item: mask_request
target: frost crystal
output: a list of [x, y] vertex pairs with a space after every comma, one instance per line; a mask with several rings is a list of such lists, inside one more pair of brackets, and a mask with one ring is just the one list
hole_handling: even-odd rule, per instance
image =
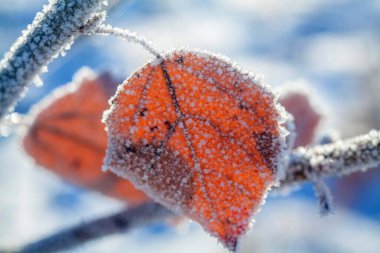
[[19, 97], [24, 93], [27, 86], [38, 74], [46, 69], [46, 65], [54, 58], [64, 51], [69, 49], [74, 40], [74, 38], [80, 34], [81, 27], [89, 21], [102, 6], [103, 0], [52, 0], [48, 5], [44, 6], [43, 11], [37, 14], [32, 24], [24, 31], [5, 56], [0, 63], [0, 117], [2, 117], [13, 108]]

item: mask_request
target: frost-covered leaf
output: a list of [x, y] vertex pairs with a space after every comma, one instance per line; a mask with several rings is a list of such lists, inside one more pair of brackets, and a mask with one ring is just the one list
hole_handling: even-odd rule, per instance
[[269, 87], [259, 83], [252, 74], [248, 73], [226, 58], [202, 51], [182, 49], [165, 55], [163, 59], [157, 59], [143, 66], [121, 85], [111, 101], [112, 105], [104, 117], [108, 131], [109, 141], [104, 168], [129, 179], [153, 198], [174, 211], [185, 214], [198, 222], [232, 251], [236, 249], [238, 238], [247, 231], [253, 215], [259, 208], [268, 190], [273, 184], [280, 169], [285, 144], [281, 125], [283, 121], [282, 116]]
[[285, 107], [286, 111], [293, 115], [296, 135], [295, 137], [294, 148], [311, 144], [315, 137], [317, 130], [322, 118], [321, 108], [316, 106], [315, 99], [311, 96], [315, 95], [310, 91], [310, 87], [304, 82], [292, 82], [285, 85], [282, 89], [280, 93], [279, 103]]
[[75, 81], [57, 90], [38, 105], [33, 108], [30, 116], [32, 121], [23, 140], [23, 145], [26, 152], [34, 158], [37, 164], [41, 165], [54, 172], [67, 181], [105, 194], [126, 201], [131, 204], [136, 204], [147, 200], [146, 195], [138, 190], [128, 181], [124, 180], [109, 172], [103, 173], [101, 169], [107, 144], [107, 136], [104, 130], [104, 125], [101, 121], [102, 113], [108, 106], [107, 102], [109, 98], [116, 90], [116, 84], [107, 73], [99, 76], [84, 70], [77, 77]]

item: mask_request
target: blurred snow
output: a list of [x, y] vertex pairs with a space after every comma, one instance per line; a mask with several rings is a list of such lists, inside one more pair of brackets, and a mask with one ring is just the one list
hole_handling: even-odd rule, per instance
[[76, 224], [84, 219], [86, 220], [114, 212], [124, 206], [117, 201], [102, 196], [96, 193], [88, 192], [67, 184], [52, 174], [37, 167], [31, 159], [25, 154], [17, 137], [11, 137], [6, 140], [2, 141], [0, 147], [0, 152], [1, 156], [0, 163], [0, 245], [15, 245], [39, 238], [43, 235], [69, 225], [70, 224]]
[[315, 253], [319, 252], [330, 253], [346, 252], [353, 253], [370, 252], [374, 253], [380, 251], [380, 224], [374, 224], [372, 221], [345, 211], [338, 207], [336, 214], [321, 218], [318, 214], [315, 203], [300, 199], [292, 200], [287, 200], [273, 201], [264, 206], [262, 211], [257, 217], [257, 222], [254, 226], [251, 233], [244, 238], [242, 252], [280, 252], [285, 253], [297, 252], [299, 253], [304, 252]]
[[[380, 0], [361, 1], [351, 0], [286, 0], [282, 1], [268, 0], [195, 0], [183, 1], [121, 0], [110, 10], [109, 23], [138, 33], [153, 41], [157, 48], [164, 50], [186, 46], [200, 48], [225, 54], [245, 68], [265, 75], [266, 82], [274, 86], [301, 79], [313, 84], [327, 110], [326, 129], [334, 128], [344, 137], [362, 133], [380, 126], [379, 74], [380, 64]], [[380, 175], [379, 169], [368, 175], [354, 176], [350, 179], [338, 179], [336, 201], [345, 205], [333, 217], [319, 219], [316, 203], [300, 201], [300, 196], [314, 201], [312, 192], [307, 186], [290, 197], [279, 200], [270, 198], [257, 218], [257, 223], [243, 244], [242, 252], [380, 252], [379, 239], [380, 204], [378, 196]], [[94, 193], [90, 193], [64, 183], [52, 175], [36, 167], [22, 152], [15, 137], [0, 140], [0, 246], [15, 245], [35, 239], [63, 227], [116, 211], [122, 207], [120, 203]], [[80, 67], [87, 65], [98, 71], [110, 70], [122, 81], [152, 56], [140, 47], [114, 38], [94, 37], [81, 37], [68, 53], [49, 66], [49, 72], [42, 75], [44, 86], [40, 88], [32, 87], [16, 109], [20, 112], [26, 112], [30, 106], [54, 88], [71, 80], [73, 75]], [[173, 228], [166, 228], [163, 224], [137, 230], [130, 234], [114, 236], [80, 248], [74, 252], [199, 252], [218, 253], [226, 251], [192, 222], [187, 228], [180, 232]], [[0, 0], [0, 53], [4, 54], [25, 27], [32, 21], [35, 14], [47, 0]], [[350, 202], [343, 202], [345, 195], [350, 198]]]
[[241, 0], [233, 1], [223, 0], [219, 2], [223, 6], [231, 10], [249, 15], [255, 16], [255, 18], [266, 20], [272, 20], [274, 16], [279, 18], [279, 19], [296, 17], [300, 15], [305, 15], [311, 12], [316, 8], [326, 3], [326, 2], [315, 0], [282, 0], [284, 1], [268, 0], [264, 1], [260, 0], [253, 0], [249, 1]]
[[[66, 185], [53, 175], [37, 167], [23, 153], [15, 137], [1, 143], [0, 152], [4, 158], [0, 162], [0, 221], [0, 246], [21, 245], [63, 228], [117, 211], [121, 208], [122, 204], [94, 193], [84, 192]], [[380, 251], [380, 225], [368, 219], [343, 210], [338, 207], [337, 214], [322, 218], [318, 214], [316, 203], [300, 198], [295, 199], [271, 197], [257, 216], [257, 221], [249, 233], [242, 239], [242, 253], [257, 252], [307, 252], [311, 253], [318, 252], [352, 253], [357, 252], [375, 253]], [[163, 224], [157, 224], [147, 228], [137, 229], [127, 234], [115, 235], [83, 246], [69, 252], [90, 252], [94, 253], [123, 251], [145, 253], [195, 252], [204, 253], [226, 253], [227, 251], [195, 223], [186, 221], [177, 227], [170, 228]], [[53, 199], [61, 197], [71, 191], [78, 191], [80, 201], [65, 204], [70, 208], [57, 207]], [[13, 154], [18, 154], [18, 159], [13, 159]]]
[[[359, 74], [367, 72], [371, 59], [370, 57], [371, 53], [376, 48], [372, 47], [370, 38], [364, 34], [340, 35], [329, 35], [322, 35], [312, 39], [307, 47], [305, 56], [305, 61], [309, 64], [311, 69], [315, 71], [327, 73], [332, 72], [345, 72], [348, 74]], [[320, 64], [322, 60], [323, 64]]]

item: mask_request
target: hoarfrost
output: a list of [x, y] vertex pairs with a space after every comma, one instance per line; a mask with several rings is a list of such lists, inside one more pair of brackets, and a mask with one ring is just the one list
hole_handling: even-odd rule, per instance
[[372, 130], [370, 133], [346, 140], [342, 141], [337, 141], [333, 143], [317, 146], [310, 148], [297, 148], [293, 153], [290, 159], [288, 168], [286, 172], [286, 177], [281, 183], [285, 185], [303, 180], [329, 176], [344, 175], [359, 171], [363, 171], [376, 166], [380, 164], [380, 130]]
[[40, 76], [38, 75], [34, 77], [33, 82], [34, 83], [36, 87], [41, 87], [43, 86], [43, 82]]
[[5, 137], [9, 136], [12, 131], [13, 128], [14, 130], [15, 125], [18, 125], [23, 124], [23, 120], [21, 115], [17, 113], [12, 113], [8, 115], [7, 115], [2, 119], [0, 119], [0, 135], [1, 137]]

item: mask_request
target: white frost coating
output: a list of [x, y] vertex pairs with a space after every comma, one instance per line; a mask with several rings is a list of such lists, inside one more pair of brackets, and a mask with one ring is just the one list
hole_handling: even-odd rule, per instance
[[47, 70], [46, 65], [59, 55], [62, 52], [69, 49], [74, 40], [81, 32], [81, 28], [87, 24], [100, 9], [105, 0], [51, 0], [48, 5], [45, 5], [42, 12], [38, 13], [32, 22], [12, 46], [10, 50], [0, 62], [0, 118], [12, 110], [17, 101], [25, 92], [27, 86], [39, 73]]
[[287, 115], [287, 120], [283, 123], [284, 127], [280, 129], [285, 132], [281, 135], [286, 136], [286, 148], [284, 151], [286, 154], [282, 162], [283, 162], [283, 167], [284, 169], [279, 170], [277, 174], [277, 179], [276, 186], [278, 186], [279, 182], [286, 177], [286, 169], [288, 165], [290, 155], [294, 147], [295, 141], [297, 136], [296, 129], [293, 116], [285, 111], [281, 113]]
[[287, 137], [287, 149], [289, 153], [290, 153], [294, 146], [295, 140], [297, 136], [296, 130], [297, 130], [294, 122], [294, 118], [292, 115], [288, 114], [288, 119], [285, 123], [285, 127], [289, 133]]
[[43, 82], [40, 76], [39, 75], [35, 76], [35, 78], [33, 79], [33, 83], [34, 83], [36, 87], [41, 87], [43, 86]]
[[10, 135], [16, 126], [24, 125], [24, 119], [21, 114], [16, 113], [12, 113], [8, 115], [7, 115], [1, 119], [0, 120], [0, 137], [6, 137]]

